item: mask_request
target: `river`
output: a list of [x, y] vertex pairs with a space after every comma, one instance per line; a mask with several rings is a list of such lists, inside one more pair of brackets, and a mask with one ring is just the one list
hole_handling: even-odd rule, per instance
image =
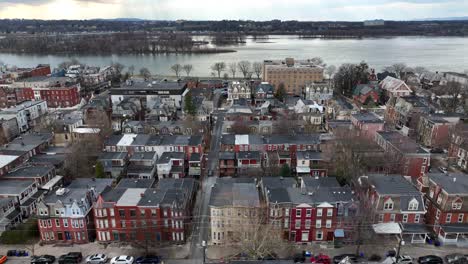
[[397, 62], [403, 62], [410, 66], [423, 66], [434, 71], [455, 71], [462, 72], [468, 69], [468, 38], [456, 37], [404, 37], [382, 38], [346, 39], [301, 39], [296, 36], [270, 36], [269, 39], [256, 40], [248, 38], [246, 44], [235, 46], [223, 46], [223, 48], [234, 49], [238, 52], [230, 53], [206, 54], [173, 54], [137, 55], [40, 55], [0, 53], [0, 60], [7, 64], [23, 67], [31, 67], [41, 63], [50, 64], [54, 67], [61, 62], [70, 58], [76, 58], [80, 61], [89, 65], [103, 66], [108, 65], [113, 61], [122, 63], [127, 66], [134, 65], [137, 73], [141, 67], [146, 67], [154, 74], [171, 74], [170, 66], [177, 63], [184, 64], [193, 64], [192, 76], [210, 76], [210, 66], [215, 62], [237, 62], [242, 60], [257, 61], [261, 62], [265, 59], [281, 59], [287, 57], [302, 59], [310, 58], [318, 56], [323, 58], [328, 65], [334, 65], [338, 66], [343, 63], [357, 63], [363, 60], [369, 63], [370, 67], [380, 70], [384, 67]]

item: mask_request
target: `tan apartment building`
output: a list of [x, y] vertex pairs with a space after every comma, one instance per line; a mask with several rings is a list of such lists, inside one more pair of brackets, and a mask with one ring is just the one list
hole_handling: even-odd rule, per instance
[[292, 58], [287, 58], [284, 60], [265, 60], [263, 66], [263, 81], [268, 82], [277, 89], [281, 83], [283, 83], [288, 94], [301, 95], [303, 89], [309, 82], [323, 82], [324, 78], [324, 71], [323, 67], [314, 65], [310, 60], [304, 60], [296, 61]]
[[210, 245], [232, 244], [244, 239], [252, 238], [258, 227], [260, 227], [263, 213], [259, 192], [256, 186], [255, 179], [251, 178], [218, 178], [216, 182], [212, 188], [209, 206], [210, 208], [210, 218], [211, 234]]

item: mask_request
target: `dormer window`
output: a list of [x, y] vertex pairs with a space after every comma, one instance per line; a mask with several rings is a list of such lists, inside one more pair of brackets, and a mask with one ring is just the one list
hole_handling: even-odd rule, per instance
[[442, 200], [442, 198], [443, 198], [441, 194], [439, 194], [437, 198], [437, 204], [441, 204]]
[[461, 199], [457, 199], [453, 201], [452, 206], [452, 210], [461, 210], [462, 206], [462, 202]]
[[409, 203], [408, 210], [413, 211], [418, 209], [419, 204], [417, 200], [413, 198]]
[[384, 210], [393, 210], [394, 206], [394, 204], [392, 200], [390, 199], [388, 199], [384, 204]]

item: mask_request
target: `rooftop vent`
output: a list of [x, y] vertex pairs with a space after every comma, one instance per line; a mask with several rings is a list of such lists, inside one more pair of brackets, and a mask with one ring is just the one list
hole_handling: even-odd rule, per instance
[[58, 196], [62, 196], [70, 191], [66, 188], [60, 188], [56, 191], [56, 195]]

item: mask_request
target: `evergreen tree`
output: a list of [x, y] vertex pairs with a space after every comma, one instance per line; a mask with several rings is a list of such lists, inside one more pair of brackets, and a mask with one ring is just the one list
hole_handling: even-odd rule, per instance
[[193, 99], [191, 94], [190, 92], [185, 96], [184, 101], [184, 109], [185, 113], [190, 114], [188, 115], [194, 116], [196, 113], [196, 108], [193, 102]]
[[96, 178], [105, 178], [105, 175], [104, 168], [101, 162], [97, 162], [96, 166], [95, 167], [95, 174]]
[[282, 83], [281, 82], [278, 86], [278, 89], [276, 91], [275, 96], [278, 100], [283, 102], [284, 98], [286, 94], [285, 85]]
[[287, 177], [292, 177], [291, 169], [290, 168], [288, 164], [286, 163], [284, 164], [283, 165], [281, 169], [280, 176]]

